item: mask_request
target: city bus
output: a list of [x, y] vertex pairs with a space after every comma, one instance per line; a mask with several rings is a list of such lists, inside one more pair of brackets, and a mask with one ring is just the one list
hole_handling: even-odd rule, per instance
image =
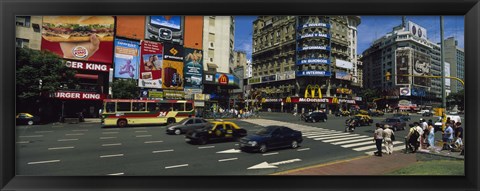
[[189, 100], [141, 100], [119, 99], [104, 99], [103, 104], [102, 119], [101, 117], [102, 126], [113, 126], [124, 127], [130, 125], [142, 125], [169, 124], [174, 123], [189, 117], [194, 116], [194, 108], [193, 101]]

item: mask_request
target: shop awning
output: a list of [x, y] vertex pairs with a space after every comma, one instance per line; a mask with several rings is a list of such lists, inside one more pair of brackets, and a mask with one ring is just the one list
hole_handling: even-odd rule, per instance
[[74, 76], [75, 78], [88, 79], [92, 79], [96, 80], [98, 79], [98, 75], [86, 74], [75, 74]]

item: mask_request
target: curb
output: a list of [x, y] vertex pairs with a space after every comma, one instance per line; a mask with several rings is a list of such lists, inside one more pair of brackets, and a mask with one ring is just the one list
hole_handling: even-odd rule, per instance
[[368, 155], [366, 156], [361, 156], [348, 159], [338, 160], [321, 164], [314, 165], [305, 167], [283, 171], [270, 174], [268, 175], [287, 175], [290, 173], [310, 169], [327, 166], [336, 164], [341, 163], [348, 162], [356, 160], [365, 159], [363, 158], [373, 157]]
[[[433, 152], [419, 151], [416, 153], [424, 155], [428, 155], [438, 157], [448, 158], [452, 159], [461, 160], [465, 160], [464, 156], [460, 155], [459, 156], [460, 152], [458, 152], [458, 155], [445, 154]], [[451, 153], [453, 152], [449, 152], [447, 153]]]

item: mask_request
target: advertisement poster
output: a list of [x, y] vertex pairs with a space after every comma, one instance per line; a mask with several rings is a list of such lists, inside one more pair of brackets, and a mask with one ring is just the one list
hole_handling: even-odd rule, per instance
[[101, 63], [106, 63], [111, 64], [113, 55], [114, 19], [115, 18], [111, 16], [43, 16], [41, 49], [49, 51], [54, 53], [65, 59], [77, 60]]
[[189, 48], [198, 49], [202, 49], [203, 47], [203, 21], [204, 17], [202, 16], [185, 16], [185, 25], [184, 42], [184, 46]]
[[116, 36], [119, 36], [128, 38], [133, 39], [142, 40], [144, 39], [145, 29], [145, 16], [134, 16], [130, 15], [128, 16], [116, 16]]
[[237, 85], [237, 87], [239, 83], [239, 79], [231, 74], [216, 73], [215, 78], [215, 80], [216, 84], [223, 85]]
[[411, 60], [410, 61], [411, 55], [410, 57], [411, 53], [410, 49], [398, 49], [400, 50], [396, 50], [396, 73], [397, 85], [403, 84], [404, 85], [409, 85], [410, 83], [410, 77], [406, 76], [400, 76], [403, 75], [408, 75], [409, 73], [410, 66]]
[[336, 71], [335, 73], [336, 79], [346, 80], [351, 81], [353, 76], [350, 73], [342, 71]]
[[146, 20], [145, 39], [156, 41], [168, 42], [180, 45], [183, 45], [183, 16], [146, 16]]
[[175, 61], [183, 62], [184, 58], [184, 49], [183, 47], [179, 45], [175, 45], [170, 43], [163, 43], [164, 49], [164, 60], [168, 60]]
[[148, 41], [142, 41], [141, 54], [141, 63], [139, 67], [140, 69], [140, 74], [139, 87], [162, 88], [162, 76], [163, 54], [163, 47], [161, 43]]
[[[418, 51], [414, 51], [413, 58], [413, 75], [418, 76], [428, 76], [432, 74], [430, 74], [431, 60], [431, 56], [424, 53]], [[425, 87], [430, 86], [430, 78], [420, 77], [413, 77], [413, 84], [416, 85]]]
[[140, 58], [139, 55], [139, 41], [135, 41], [120, 39], [115, 39], [114, 68], [114, 78], [121, 78], [138, 79]]
[[184, 63], [185, 63], [184, 73], [185, 81], [185, 85], [184, 85], [186, 89], [202, 89], [203, 73], [203, 54], [202, 50], [199, 50], [187, 48], [185, 51]]
[[162, 88], [164, 89], [177, 90], [181, 90], [183, 89], [184, 79], [183, 67], [184, 68], [183, 62], [174, 61], [168, 60], [164, 60], [163, 63], [163, 70], [162, 68], [163, 74], [163, 83]]
[[409, 87], [404, 87], [400, 88], [399, 93], [400, 91], [400, 96], [411, 96], [411, 92]]

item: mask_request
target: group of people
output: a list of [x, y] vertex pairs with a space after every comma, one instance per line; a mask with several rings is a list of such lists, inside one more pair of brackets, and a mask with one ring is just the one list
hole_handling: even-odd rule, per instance
[[375, 142], [377, 150], [377, 151], [373, 153], [377, 156], [381, 156], [383, 155], [382, 150], [382, 143], [385, 144], [386, 154], [390, 154], [389, 155], [393, 153], [393, 141], [395, 141], [395, 136], [394, 132], [388, 124], [384, 125], [383, 129], [382, 126], [378, 123], [376, 123], [376, 129], [373, 136], [374, 140], [373, 141]]

